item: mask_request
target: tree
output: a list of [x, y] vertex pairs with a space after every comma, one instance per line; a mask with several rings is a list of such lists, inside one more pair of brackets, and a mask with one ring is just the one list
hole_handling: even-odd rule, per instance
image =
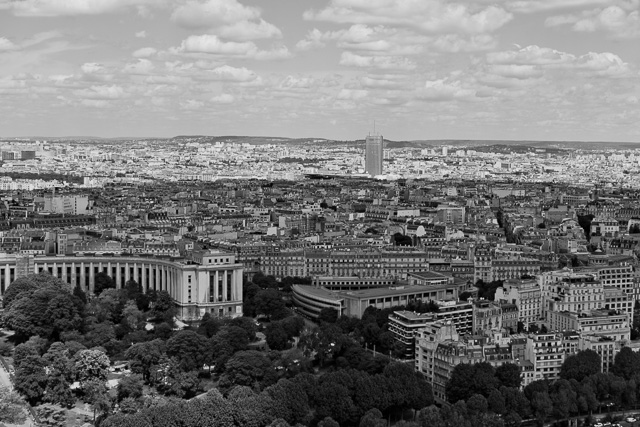
[[256, 313], [265, 315], [270, 318], [279, 311], [285, 308], [285, 304], [278, 289], [264, 289], [257, 292], [253, 300], [253, 303], [255, 307]]
[[81, 327], [82, 320], [79, 315], [75, 299], [71, 294], [54, 287], [50, 286], [30, 292], [22, 292], [12, 302], [9, 308], [4, 312], [4, 323], [15, 332], [17, 340], [24, 340], [28, 337], [38, 335], [46, 339], [58, 340], [61, 332], [75, 330]]
[[488, 409], [492, 412], [496, 414], [505, 414], [506, 410], [506, 405], [505, 398], [499, 390], [494, 389], [490, 393], [487, 399]]
[[483, 396], [479, 394], [475, 394], [470, 397], [466, 403], [467, 409], [471, 416], [475, 416], [486, 413], [488, 410], [488, 404], [487, 399]]
[[369, 410], [360, 418], [359, 427], [386, 427], [388, 422], [384, 419], [380, 410], [375, 408]]
[[267, 344], [271, 350], [275, 350], [279, 351], [284, 350], [287, 348], [289, 342], [288, 338], [287, 333], [284, 328], [280, 322], [272, 322], [267, 325], [265, 332]]
[[94, 283], [94, 294], [99, 295], [106, 289], [115, 289], [116, 285], [115, 281], [105, 272], [100, 272], [95, 276]]
[[49, 402], [58, 404], [68, 407], [72, 406], [76, 400], [70, 388], [70, 384], [73, 382], [74, 370], [74, 365], [70, 358], [70, 354], [69, 350], [63, 343], [55, 342], [50, 347], [42, 359], [47, 363], [48, 373], [44, 399]]
[[167, 291], [157, 291], [155, 297], [155, 301], [153, 301], [152, 314], [155, 318], [168, 323], [173, 324], [173, 320], [177, 312], [174, 300]]
[[17, 393], [13, 392], [7, 387], [0, 387], [0, 424], [4, 423], [15, 424], [23, 424], [26, 420], [26, 413], [25, 404]]
[[328, 307], [321, 309], [321, 310], [319, 314], [318, 320], [322, 322], [332, 323], [336, 323], [339, 314], [337, 310], [333, 308], [329, 307]]
[[544, 422], [551, 414], [553, 410], [553, 404], [548, 394], [546, 393], [536, 392], [533, 396], [531, 403], [532, 409], [535, 416], [538, 422], [538, 425], [542, 426]]
[[13, 353], [15, 367], [18, 368], [21, 362], [26, 359], [27, 356], [41, 356], [44, 352], [45, 348], [47, 344], [47, 341], [37, 336], [33, 336], [27, 341], [15, 347], [14, 354]]
[[70, 294], [71, 290], [71, 286], [48, 273], [40, 273], [26, 276], [17, 279], [10, 284], [3, 294], [3, 304], [6, 309], [10, 308], [14, 301], [23, 296], [27, 296], [38, 290], [48, 288], [52, 288], [59, 291], [61, 290]]
[[97, 349], [91, 349], [87, 350], [82, 350], [77, 353], [75, 357], [75, 369], [78, 380], [84, 389], [84, 384], [90, 381], [100, 381], [104, 383], [107, 379], [108, 369], [110, 365], [110, 361], [106, 354], [102, 351]]
[[621, 377], [627, 380], [629, 380], [635, 376], [640, 374], [640, 356], [637, 352], [632, 351], [630, 347], [623, 347], [616, 355], [614, 359], [614, 363], [610, 371], [613, 374]]
[[87, 297], [85, 292], [81, 289], [79, 285], [76, 285], [73, 290], [73, 295], [80, 301], [84, 304], [88, 303], [87, 302]]
[[581, 381], [588, 376], [601, 372], [601, 358], [595, 351], [587, 349], [580, 351], [576, 354], [566, 358], [561, 367], [560, 373], [560, 377], [567, 380], [574, 379], [577, 381]]
[[213, 338], [215, 339], [223, 341], [229, 345], [233, 353], [243, 350], [247, 349], [249, 342], [249, 338], [246, 330], [240, 327], [231, 325], [222, 328], [218, 334]]
[[178, 360], [174, 358], [162, 360], [159, 364], [159, 369], [162, 373], [156, 385], [157, 390], [167, 396], [175, 396], [179, 398], [189, 398], [195, 395], [200, 385], [200, 381], [197, 372], [187, 372], [183, 371]]
[[105, 382], [99, 379], [92, 379], [84, 383], [85, 401], [90, 404], [93, 410], [93, 421], [95, 425], [96, 414], [106, 414], [111, 410], [112, 404], [111, 398], [106, 387]]
[[495, 376], [495, 370], [490, 364], [482, 362], [474, 364], [459, 364], [453, 369], [451, 377], [445, 387], [448, 402], [454, 403], [460, 400], [466, 401], [474, 394], [481, 394], [487, 398], [492, 390], [500, 387], [500, 382]]
[[43, 359], [39, 356], [30, 355], [21, 361], [19, 366], [16, 371], [15, 378], [15, 389], [31, 403], [35, 403], [40, 401], [44, 395], [45, 389], [47, 382], [47, 378], [45, 370], [46, 365]]
[[247, 338], [249, 342], [255, 341], [256, 338], [257, 326], [254, 320], [250, 318], [246, 317], [237, 317], [228, 321], [228, 326], [233, 327], [237, 327], [245, 330]]
[[168, 356], [174, 357], [179, 361], [179, 365], [182, 370], [186, 372], [191, 371], [197, 371], [201, 370], [208, 359], [209, 347], [209, 342], [206, 337], [190, 330], [181, 330], [166, 342], [166, 351]]
[[308, 397], [301, 385], [285, 379], [280, 379], [277, 383], [266, 388], [263, 392], [270, 397], [273, 403], [271, 410], [271, 414], [276, 418], [282, 418], [292, 425], [299, 423], [308, 425], [309, 418], [308, 416], [311, 409], [309, 405]]
[[434, 405], [429, 406], [424, 408], [419, 411], [417, 419], [421, 427], [427, 427], [445, 425], [441, 415], [438, 407]]
[[322, 418], [327, 417], [331, 417], [340, 424], [346, 424], [359, 419], [354, 417], [358, 412], [352, 400], [348, 389], [343, 385], [329, 381], [323, 381], [320, 384], [315, 395], [315, 405], [318, 416]]
[[270, 360], [265, 353], [253, 350], [241, 351], [235, 354], [226, 362], [224, 374], [220, 381], [221, 386], [228, 388], [234, 385], [250, 386], [256, 389], [260, 389], [264, 386], [268, 386], [275, 382], [276, 376]]
[[130, 299], [125, 305], [122, 311], [123, 322], [132, 330], [137, 330], [143, 328], [145, 320], [145, 315], [139, 309], [135, 301]]
[[520, 388], [522, 382], [522, 378], [520, 372], [520, 368], [516, 365], [512, 363], [505, 363], [496, 368], [495, 375], [502, 385], [506, 387]]
[[142, 376], [134, 374], [133, 375], [125, 376], [121, 378], [117, 386], [117, 402], [121, 402], [127, 398], [137, 399], [142, 397], [143, 391], [143, 381]]

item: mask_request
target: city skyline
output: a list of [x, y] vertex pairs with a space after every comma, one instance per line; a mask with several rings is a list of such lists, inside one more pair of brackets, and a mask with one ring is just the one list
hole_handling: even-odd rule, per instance
[[270, 0], [192, 0], [170, 1], [129, 0], [73, 1], [51, 0], [0, 1], [0, 87], [3, 136], [171, 136], [184, 134], [314, 136], [336, 139], [358, 139], [376, 116], [380, 130], [394, 140], [432, 139], [638, 141], [640, 57], [636, 48], [640, 35], [639, 2], [632, 0], [566, 0], [551, 2], [530, 0], [468, 1], [335, 0], [281, 3]]

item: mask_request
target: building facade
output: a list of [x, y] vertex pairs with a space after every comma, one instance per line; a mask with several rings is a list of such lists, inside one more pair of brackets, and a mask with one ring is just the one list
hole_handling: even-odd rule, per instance
[[382, 135], [367, 135], [365, 142], [365, 173], [366, 173], [372, 176], [382, 175], [383, 169], [384, 141]]
[[48, 273], [73, 286], [77, 286], [87, 293], [93, 294], [96, 276], [100, 273], [105, 273], [113, 279], [118, 289], [123, 287], [127, 281], [134, 280], [142, 286], [144, 293], [152, 290], [167, 291], [177, 304], [178, 310], [178, 318], [185, 321], [194, 321], [199, 319], [206, 313], [219, 317], [235, 317], [242, 316], [242, 265], [236, 263], [234, 254], [219, 252], [207, 252], [198, 254], [192, 259], [181, 259], [166, 257], [110, 256], [33, 256], [2, 254], [0, 260], [0, 293], [3, 293], [12, 281], [19, 277], [33, 273]]

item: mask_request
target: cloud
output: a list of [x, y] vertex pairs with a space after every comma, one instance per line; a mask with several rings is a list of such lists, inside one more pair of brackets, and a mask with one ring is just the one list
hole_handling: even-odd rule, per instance
[[140, 58], [136, 61], [138, 62], [126, 64], [123, 70], [125, 73], [130, 74], [145, 75], [151, 73], [155, 68], [153, 63], [147, 59]]
[[234, 103], [235, 99], [232, 95], [228, 94], [222, 94], [220, 95], [214, 96], [214, 97], [210, 99], [210, 102], [217, 104], [229, 104]]
[[254, 80], [258, 77], [254, 72], [246, 68], [237, 68], [226, 65], [219, 67], [212, 70], [210, 72], [212, 76], [219, 80], [228, 81], [246, 82], [249, 81]]
[[510, 64], [533, 65], [547, 65], [567, 63], [572, 61], [575, 57], [570, 54], [549, 48], [540, 47], [536, 45], [531, 45], [517, 50], [492, 52], [488, 53], [486, 57], [489, 64]]
[[82, 89], [74, 91], [74, 94], [81, 98], [87, 99], [102, 100], [113, 100], [122, 98], [126, 96], [124, 89], [120, 86], [116, 85], [107, 86], [105, 85], [101, 86], [95, 85], [87, 89]]
[[162, 3], [156, 0], [21, 0], [8, 2], [8, 7], [16, 16], [35, 17], [50, 17], [63, 16], [94, 15], [117, 12], [133, 6], [140, 7]]
[[84, 100], [81, 100], [81, 105], [89, 107], [98, 108], [105, 108], [110, 106], [111, 105], [109, 101], [105, 100], [86, 99], [82, 99]]
[[145, 47], [137, 50], [133, 52], [132, 56], [138, 58], [147, 58], [153, 56], [157, 53], [157, 49], [150, 47]]
[[5, 51], [16, 51], [25, 49], [34, 46], [41, 44], [44, 42], [61, 37], [61, 33], [57, 31], [49, 31], [35, 34], [29, 38], [23, 40], [19, 42], [15, 42], [8, 39], [4, 37], [0, 37], [0, 52]]
[[340, 65], [352, 67], [367, 68], [389, 69], [404, 70], [412, 70], [416, 68], [416, 64], [407, 58], [386, 56], [366, 56], [358, 55], [347, 51], [342, 53], [340, 60]]
[[492, 5], [481, 8], [472, 8], [460, 3], [452, 3], [441, 0], [331, 0], [329, 6], [318, 11], [308, 10], [303, 15], [304, 19], [340, 23], [405, 26], [429, 33], [448, 33], [455, 32], [475, 34], [495, 31], [503, 26], [513, 18], [512, 14], [501, 7]]
[[532, 0], [513, 0], [505, 2], [508, 10], [519, 13], [532, 13], [552, 10], [574, 8], [580, 8], [597, 5], [606, 5], [611, 3], [611, 0]]
[[342, 89], [338, 94], [337, 98], [341, 100], [360, 100], [366, 98], [368, 94], [368, 90], [356, 89]]
[[614, 5], [601, 9], [597, 9], [586, 11], [581, 14], [552, 16], [546, 19], [545, 24], [548, 26], [553, 26], [572, 25], [573, 30], [579, 32], [588, 32], [603, 31], [609, 34], [612, 38], [623, 39], [640, 38], [640, 10], [625, 11], [622, 7]]
[[86, 74], [92, 74], [100, 72], [104, 70], [104, 66], [98, 63], [84, 63], [81, 67], [82, 72]]
[[18, 46], [14, 43], [8, 39], [4, 37], [0, 37], [0, 52], [5, 51], [13, 50], [17, 50]]
[[291, 55], [287, 48], [283, 46], [276, 47], [270, 50], [261, 50], [252, 42], [247, 41], [243, 42], [231, 42], [223, 41], [215, 35], [206, 34], [204, 35], [193, 35], [182, 41], [181, 46], [173, 50], [174, 53], [201, 53], [228, 57], [249, 58], [264, 60], [288, 58]]
[[439, 51], [452, 53], [461, 52], [471, 52], [489, 50], [495, 48], [497, 44], [496, 38], [488, 34], [482, 34], [474, 35], [468, 38], [464, 38], [456, 34], [441, 35], [433, 41], [433, 46], [437, 48]]
[[277, 27], [261, 18], [261, 12], [258, 8], [244, 5], [235, 0], [207, 0], [203, 1], [189, 0], [186, 3], [176, 8], [171, 17], [176, 24], [182, 27], [192, 29], [208, 29], [212, 33], [230, 40], [241, 41], [281, 37], [282, 33]]
[[181, 101], [179, 105], [182, 110], [200, 110], [204, 105], [205, 104], [201, 101], [196, 100], [192, 99], [188, 99], [190, 100]]
[[136, 38], [146, 38], [147, 36], [147, 35], [146, 31], [142, 30], [143, 31], [136, 32], [135, 35]]
[[492, 65], [489, 69], [491, 73], [504, 77], [517, 79], [519, 80], [535, 78], [540, 78], [543, 74], [542, 68], [532, 65], [506, 64], [498, 64], [496, 65]]
[[418, 91], [417, 96], [419, 99], [433, 101], [469, 100], [477, 99], [477, 90], [470, 88], [466, 88], [461, 81], [451, 77], [441, 79], [426, 81], [424, 87]]
[[599, 53], [593, 52], [578, 56], [573, 54], [552, 49], [532, 45], [513, 51], [491, 52], [486, 55], [486, 61], [489, 65], [488, 72], [503, 76], [522, 79], [540, 77], [542, 70], [572, 70], [585, 75], [605, 77], [627, 77], [632, 75], [631, 67], [621, 59], [618, 55], [608, 52]]
[[256, 45], [251, 42], [224, 42], [215, 35], [206, 35], [197, 35], [189, 36], [185, 41], [184, 39], [179, 49], [184, 52], [191, 53], [203, 53], [234, 56], [248, 56], [255, 53], [257, 49]]
[[231, 25], [227, 25], [220, 27], [215, 31], [222, 37], [232, 40], [237, 40], [241, 41], [272, 38], [279, 38], [283, 35], [278, 28], [262, 19], [257, 22], [245, 21], [238, 22]]

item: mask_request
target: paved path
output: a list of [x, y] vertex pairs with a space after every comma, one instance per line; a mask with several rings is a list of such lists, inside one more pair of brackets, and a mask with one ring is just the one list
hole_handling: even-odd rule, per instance
[[[5, 370], [4, 365], [0, 362], [0, 387], [7, 387], [11, 390], [13, 390], [13, 386], [10, 380], [9, 373]], [[30, 414], [27, 414], [27, 419], [24, 424], [12, 424], [4, 423], [8, 427], [30, 427], [34, 425], [33, 420]]]
[[1, 362], [0, 365], [0, 386], [3, 387], [8, 387], [11, 391], [13, 388], [13, 386], [10, 380], [9, 374], [8, 374], [4, 368], [4, 367]]

